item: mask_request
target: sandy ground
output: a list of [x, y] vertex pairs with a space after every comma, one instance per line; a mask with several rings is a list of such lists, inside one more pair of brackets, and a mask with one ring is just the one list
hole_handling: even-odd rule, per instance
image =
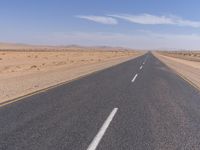
[[77, 51], [41, 52], [18, 52], [0, 51], [0, 103], [37, 91], [60, 83], [74, 79], [79, 77], [111, 66], [117, 64], [135, 57], [139, 55], [137, 52], [123, 51]]
[[195, 61], [191, 61], [178, 58], [175, 58], [158, 54], [159, 53], [155, 53], [153, 54], [157, 57], [167, 65], [178, 73], [193, 84], [194, 85], [200, 89], [200, 62]]
[[159, 53], [164, 55], [167, 56], [176, 58], [180, 58], [185, 60], [196, 61], [200, 62], [200, 52], [199, 51], [195, 51], [191, 52], [193, 51], [188, 52], [187, 50], [186, 52], [182, 51], [172, 52], [174, 51], [170, 52], [159, 52]]

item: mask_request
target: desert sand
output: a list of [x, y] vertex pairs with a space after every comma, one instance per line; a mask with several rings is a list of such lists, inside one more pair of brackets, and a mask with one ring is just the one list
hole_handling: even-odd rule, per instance
[[0, 103], [3, 103], [7, 101], [39, 90], [71, 80], [90, 73], [106, 68], [125, 61], [134, 58], [140, 54], [133, 51], [121, 51], [117, 50], [113, 51], [82, 50], [52, 51], [20, 51], [16, 50], [12, 51], [5, 50], [1, 50], [0, 53]]
[[185, 60], [196, 61], [200, 62], [200, 51], [160, 51], [159, 53], [164, 55], [167, 56], [168, 56], [176, 58], [180, 58]]
[[154, 53], [154, 55], [167, 65], [174, 70], [186, 80], [187, 80], [192, 84], [199, 89], [200, 89], [200, 62], [195, 60], [196, 61], [190, 61], [192, 60], [190, 57], [190, 60], [186, 60], [189, 58], [184, 58], [183, 56], [180, 58], [178, 58], [172, 57], [157, 53]]

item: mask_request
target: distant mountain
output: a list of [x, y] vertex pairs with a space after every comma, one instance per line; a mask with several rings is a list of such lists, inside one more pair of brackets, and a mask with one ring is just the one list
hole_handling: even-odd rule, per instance
[[129, 50], [133, 50], [131, 49], [121, 47], [117, 47], [103, 46], [88, 46], [72, 45], [66, 45], [56, 46], [40, 45], [21, 44], [17, 43], [8, 43], [0, 42], [0, 50], [19, 50], [23, 51], [25, 50], [29, 51], [38, 50], [44, 50], [42, 51], [49, 50], [53, 50], [57, 51], [58, 50], [63, 50], [61, 51], [66, 50], [66, 51], [69, 50], [94, 50], [98, 51], [100, 50], [103, 51], [101, 50], [109, 51], [107, 50], [111, 51], [114, 50], [112, 51], [120, 50], [118, 51]]
[[15, 43], [8, 43], [0, 42], [0, 50], [23, 50], [28, 49], [26, 50], [31, 49], [52, 49], [57, 47], [54, 46], [50, 46], [36, 45], [23, 44]]

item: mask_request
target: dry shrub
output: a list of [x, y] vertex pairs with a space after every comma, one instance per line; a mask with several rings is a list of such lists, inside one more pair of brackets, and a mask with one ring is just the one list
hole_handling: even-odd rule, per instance
[[29, 68], [34, 69], [32, 68], [37, 68], [37, 66], [35, 65], [33, 65]]

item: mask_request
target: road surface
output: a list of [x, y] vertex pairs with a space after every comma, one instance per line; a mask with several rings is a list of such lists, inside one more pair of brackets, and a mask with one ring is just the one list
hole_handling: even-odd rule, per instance
[[200, 92], [167, 67], [150, 53], [145, 54], [145, 55], [105, 70], [90, 75], [77, 80], [23, 99], [19, 101], [0, 107], [0, 149], [5, 150], [99, 150], [149, 150], [200, 149]]

